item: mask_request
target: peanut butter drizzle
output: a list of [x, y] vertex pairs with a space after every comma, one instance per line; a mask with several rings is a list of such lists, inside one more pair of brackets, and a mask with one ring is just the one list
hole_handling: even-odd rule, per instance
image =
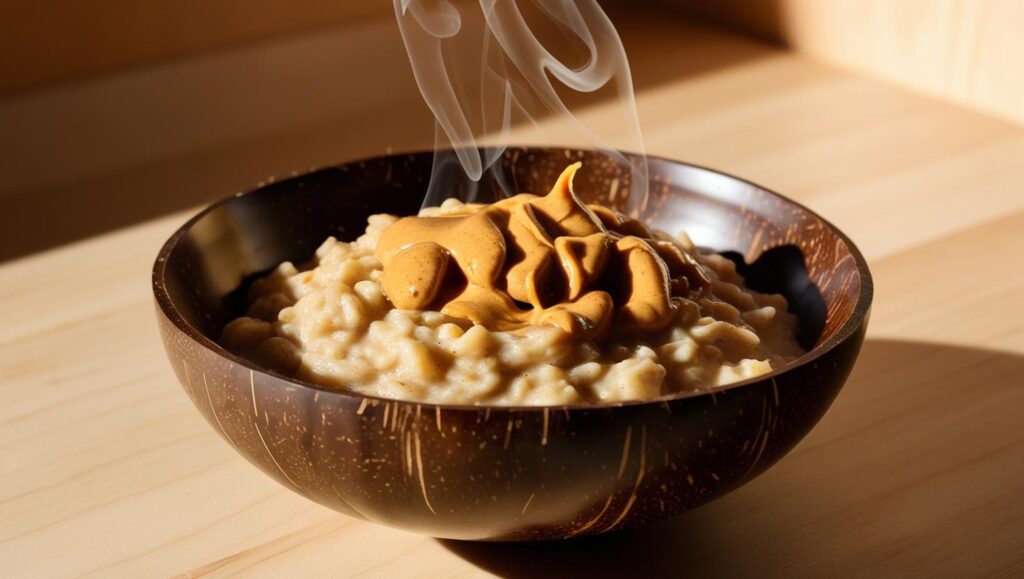
[[585, 204], [573, 193], [572, 180], [581, 163], [568, 166], [545, 197], [524, 193], [486, 206], [467, 206], [465, 211], [440, 217], [404, 217], [384, 231], [375, 254], [383, 264], [382, 287], [389, 300], [399, 309], [437, 309], [448, 315], [469, 320], [495, 331], [513, 330], [534, 324], [552, 324], [585, 341], [601, 338], [614, 323], [619, 331], [647, 331], [661, 329], [671, 320], [677, 306], [672, 299], [709, 288], [710, 282], [697, 262], [674, 243], [656, 238], [645, 225], [606, 207]]

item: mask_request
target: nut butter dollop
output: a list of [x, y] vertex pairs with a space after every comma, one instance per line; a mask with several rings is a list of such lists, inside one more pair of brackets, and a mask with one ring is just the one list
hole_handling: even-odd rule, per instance
[[404, 217], [383, 232], [375, 253], [383, 265], [382, 290], [398, 309], [437, 310], [454, 317], [467, 319], [494, 331], [512, 330], [535, 324], [552, 324], [582, 340], [599, 340], [614, 325], [617, 331], [648, 331], [663, 328], [673, 318], [677, 299], [693, 291], [705, 291], [711, 284], [698, 262], [672, 242], [656, 238], [645, 225], [605, 207], [585, 204], [573, 193], [572, 180], [581, 163], [568, 166], [545, 197], [524, 193], [486, 206], [470, 205], [441, 217]]

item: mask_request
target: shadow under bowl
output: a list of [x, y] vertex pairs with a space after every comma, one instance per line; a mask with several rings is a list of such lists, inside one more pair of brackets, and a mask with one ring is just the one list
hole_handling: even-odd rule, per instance
[[[799, 204], [746, 181], [680, 162], [650, 157], [651, 199], [644, 218], [653, 226], [674, 233], [685, 229], [697, 245], [731, 254], [758, 289], [783, 292], [801, 320], [801, 338], [810, 352], [771, 374], [706, 392], [677, 394], [660, 400], [600, 406], [530, 407], [478, 407], [437, 405], [373, 398], [325, 389], [268, 371], [223, 349], [216, 342], [225, 323], [244, 312], [247, 281], [286, 260], [305, 261], [328, 235], [353, 240], [373, 213], [414, 214], [419, 208], [431, 173], [432, 153], [387, 156], [318, 170], [221, 200], [192, 218], [165, 243], [154, 266], [153, 279], [160, 330], [171, 364], [185, 390], [204, 417], [240, 454], [285, 486], [314, 501], [351, 516], [436, 537], [477, 540], [549, 540], [600, 533], [662, 519], [704, 504], [751, 480], [785, 455], [821, 418], [846, 380], [864, 338], [873, 285], [865, 261], [850, 241], [833, 226]], [[525, 147], [507, 151], [502, 160], [504, 180], [516, 191], [546, 191], [567, 163], [582, 159], [585, 168], [576, 176], [575, 189], [587, 201], [620, 207], [630, 176], [596, 151]]]

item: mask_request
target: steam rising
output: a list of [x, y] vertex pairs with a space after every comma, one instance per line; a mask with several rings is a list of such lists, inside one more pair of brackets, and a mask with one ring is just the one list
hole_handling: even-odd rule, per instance
[[[645, 207], [647, 191], [647, 161], [629, 161], [593, 130], [574, 115], [559, 95], [559, 89], [589, 94], [605, 87], [614, 95], [616, 122], [602, 124], [608, 134], [626, 135], [626, 147], [641, 154], [644, 149], [635, 107], [630, 69], [620, 37], [596, 0], [531, 0], [526, 3], [536, 16], [530, 21], [517, 0], [479, 0], [479, 13], [475, 4], [466, 2], [462, 10], [449, 0], [393, 0], [397, 20], [419, 89], [436, 119], [434, 168], [425, 206], [434, 205], [453, 194], [444, 184], [450, 183], [450, 171], [460, 168], [476, 183], [488, 171], [496, 171], [513, 122], [536, 122], [551, 115], [561, 120], [571, 131], [631, 170], [627, 211], [634, 213]], [[542, 42], [540, 29], [557, 31], [551, 51]], [[568, 64], [551, 52], [568, 53], [574, 50], [582, 62]], [[462, 195], [467, 202], [475, 200], [475, 190]], [[479, 150], [486, 140], [493, 148]]]

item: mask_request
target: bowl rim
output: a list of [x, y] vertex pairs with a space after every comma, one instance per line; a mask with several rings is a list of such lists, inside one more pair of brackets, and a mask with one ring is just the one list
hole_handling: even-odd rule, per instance
[[[435, 154], [433, 150], [420, 149], [402, 152], [393, 152], [315, 167], [303, 172], [294, 171], [285, 178], [271, 177], [246, 190], [215, 200], [182, 224], [162, 245], [153, 265], [152, 282], [155, 300], [162, 314], [178, 330], [199, 346], [230, 362], [265, 376], [281, 380], [292, 385], [358, 401], [368, 400], [386, 403], [400, 403], [454, 411], [483, 411], [539, 412], [555, 410], [596, 410], [667, 403], [704, 396], [713, 398], [718, 394], [769, 380], [775, 383], [777, 377], [817, 360], [850, 338], [867, 320], [874, 294], [873, 280], [865, 258], [849, 237], [832, 223], [806, 206], [775, 191], [743, 178], [698, 164], [681, 161], [658, 155], [619, 152], [626, 156], [646, 156], [647, 160], [679, 165], [727, 178], [758, 189], [797, 208], [822, 222], [845, 243], [855, 262], [860, 278], [860, 291], [850, 316], [832, 336], [803, 354], [766, 374], [708, 389], [678, 392], [650, 399], [621, 401], [610, 403], [581, 403], [554, 405], [524, 405], [450, 404], [391, 398], [337, 390], [269, 370], [243, 357], [229, 351], [190, 324], [179, 311], [167, 291], [166, 282], [167, 258], [196, 223], [208, 214], [235, 199], [251, 195], [275, 183], [311, 175], [327, 170], [385, 159]], [[505, 150], [600, 152], [593, 148], [515, 145]]]

